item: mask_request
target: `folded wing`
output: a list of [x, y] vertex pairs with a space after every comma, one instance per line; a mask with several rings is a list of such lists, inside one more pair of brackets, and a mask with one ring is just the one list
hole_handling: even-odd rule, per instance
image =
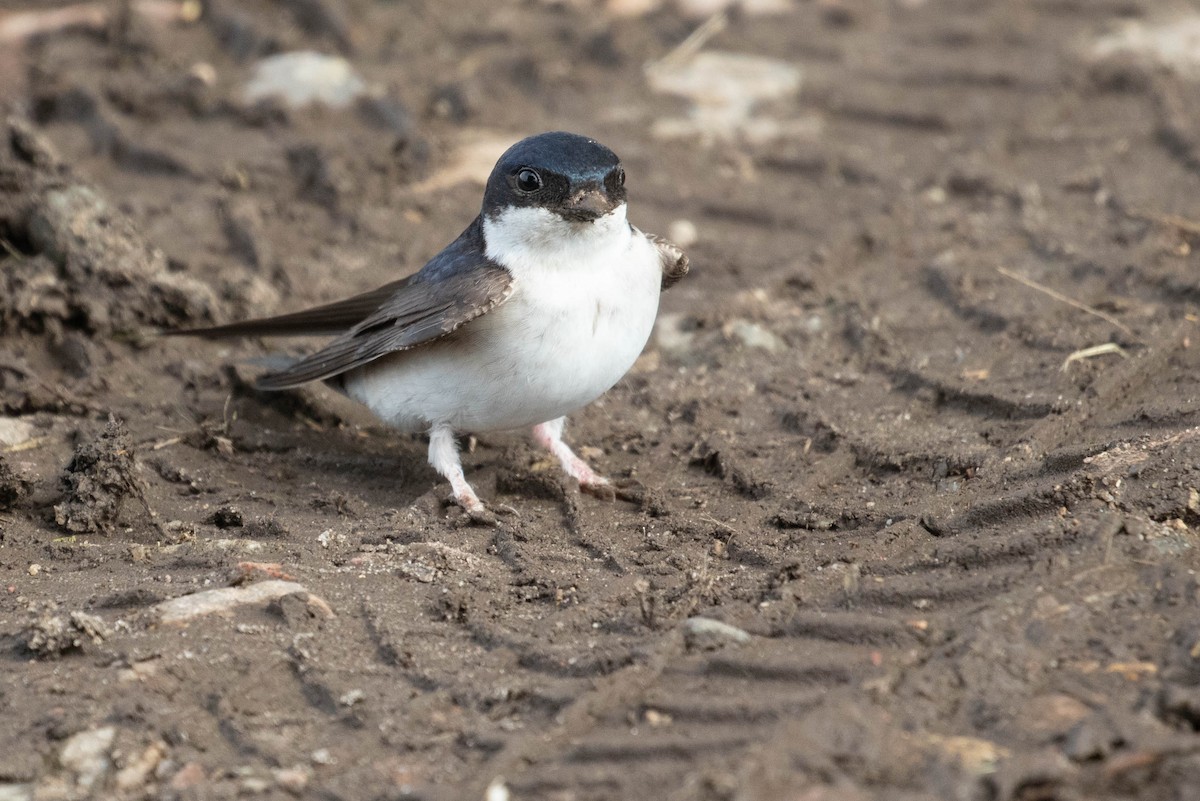
[[326, 346], [276, 372], [269, 373], [260, 378], [257, 385], [264, 389], [284, 389], [312, 381], [327, 379], [366, 364], [386, 354], [409, 349], [445, 336], [504, 302], [513, 291], [512, 273], [485, 257], [480, 222], [477, 218], [455, 241], [412, 276], [389, 283], [377, 289], [344, 300], [294, 313], [206, 328], [165, 333], [206, 337], [337, 334]]
[[513, 286], [512, 274], [502, 267], [488, 261], [465, 272], [458, 272], [433, 280], [411, 281], [404, 285], [373, 313], [311, 355], [281, 371], [268, 374], [259, 379], [258, 386], [263, 389], [284, 389], [312, 381], [327, 379], [364, 365], [386, 354], [409, 349], [445, 336], [496, 307], [510, 296]]

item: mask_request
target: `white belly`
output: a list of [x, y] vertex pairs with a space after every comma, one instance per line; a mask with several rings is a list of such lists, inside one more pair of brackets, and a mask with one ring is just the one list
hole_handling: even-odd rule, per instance
[[521, 264], [519, 259], [497, 260], [514, 271], [515, 288], [507, 302], [460, 329], [453, 337], [386, 356], [344, 377], [347, 394], [365, 404], [383, 420], [404, 430], [423, 430], [438, 422], [458, 430], [481, 431], [522, 427], [555, 419], [590, 403], [615, 384], [631, 367], [649, 339], [658, 307], [661, 267], [656, 249], [640, 234], [624, 237], [617, 247], [594, 247], [551, 264]]

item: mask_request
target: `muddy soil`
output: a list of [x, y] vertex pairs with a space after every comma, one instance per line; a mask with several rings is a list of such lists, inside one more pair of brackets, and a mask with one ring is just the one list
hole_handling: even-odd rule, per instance
[[[801, 91], [754, 110], [762, 119], [790, 122], [763, 135], [663, 138], [659, 119], [686, 115], [684, 101], [651, 93], [644, 65], [669, 54], [700, 23], [672, 3], [642, 16], [618, 16], [604, 3], [254, 2], [98, 4], [99, 14], [0, 42], [0, 238], [0, 794], [3, 798], [642, 799], [955, 799], [1191, 799], [1200, 787], [1200, 282], [1200, 88], [1183, 73], [1128, 57], [1095, 61], [1087, 52], [1098, 37], [1167, 12], [1144, 0], [797, 2], [769, 15], [738, 11], [704, 48], [779, 59], [803, 70]], [[691, 275], [665, 296], [657, 335], [629, 377], [571, 421], [567, 438], [607, 475], [641, 481], [643, 500], [606, 503], [577, 493], [520, 434], [482, 434], [464, 456], [468, 474], [487, 501], [515, 509], [495, 529], [468, 525], [425, 460], [422, 438], [391, 432], [326, 390], [256, 393], [246, 362], [272, 343], [162, 340], [153, 331], [295, 309], [367, 289], [415, 270], [475, 216], [481, 192], [461, 154], [484, 142], [553, 129], [584, 131], [616, 149], [628, 169], [631, 218], [648, 232], [696, 230]], [[371, 90], [353, 106], [298, 109], [241, 97], [258, 58], [298, 49], [343, 55]]]

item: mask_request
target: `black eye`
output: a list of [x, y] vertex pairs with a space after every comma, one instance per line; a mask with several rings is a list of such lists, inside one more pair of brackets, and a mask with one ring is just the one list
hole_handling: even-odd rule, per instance
[[614, 179], [615, 179], [616, 186], [621, 187], [625, 186], [625, 179], [626, 177], [624, 169], [622, 167], [618, 167], [615, 171]]
[[534, 192], [542, 187], [543, 183], [541, 176], [535, 171], [529, 168], [521, 168], [516, 175], [516, 186], [520, 191], [528, 193]]

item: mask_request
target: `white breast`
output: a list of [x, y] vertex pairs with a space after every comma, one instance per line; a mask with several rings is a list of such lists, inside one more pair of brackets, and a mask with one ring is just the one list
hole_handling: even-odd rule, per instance
[[460, 329], [460, 336], [383, 358], [346, 377], [346, 391], [389, 423], [416, 431], [442, 421], [459, 430], [477, 431], [513, 428], [541, 423], [572, 412], [598, 398], [627, 372], [648, 341], [657, 311], [661, 273], [659, 255], [650, 240], [629, 227], [623, 207], [592, 223], [570, 223], [544, 209], [511, 209], [483, 222], [488, 257], [512, 271], [515, 289], [506, 303]]

